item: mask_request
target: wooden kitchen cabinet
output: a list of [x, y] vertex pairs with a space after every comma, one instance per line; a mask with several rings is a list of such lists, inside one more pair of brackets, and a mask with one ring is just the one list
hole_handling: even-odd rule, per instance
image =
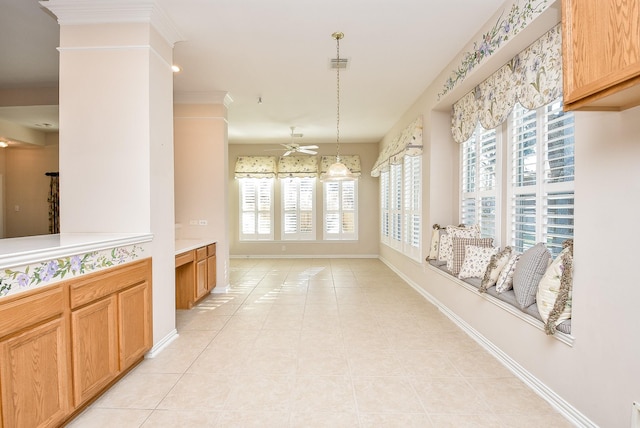
[[213, 243], [177, 254], [175, 258], [176, 309], [191, 309], [197, 302], [205, 297], [216, 285], [216, 244]]
[[73, 311], [71, 315], [72, 325], [74, 393], [74, 405], [78, 406], [96, 395], [116, 377], [119, 371], [118, 357], [117, 304], [117, 296], [113, 295]]
[[216, 244], [211, 244], [207, 246], [207, 291], [211, 291], [216, 285], [216, 281], [217, 269], [216, 265], [217, 261], [216, 256]]
[[79, 406], [99, 393], [122, 373], [141, 360], [152, 344], [151, 301], [151, 263], [150, 258], [105, 271], [87, 275], [69, 281], [70, 293], [72, 328], [73, 376], [75, 405]]
[[68, 323], [64, 314], [65, 306], [65, 289], [61, 284], [44, 290], [30, 291], [19, 295], [3, 298], [0, 307], [0, 357], [3, 361], [0, 365], [0, 409], [1, 419], [0, 426], [8, 428], [29, 427], [48, 427], [59, 426], [69, 413], [71, 408], [71, 385], [68, 331]]
[[152, 345], [151, 259], [147, 258], [9, 296], [0, 299], [0, 428], [57, 427], [61, 426], [141, 360]]
[[611, 1], [593, 0], [563, 0], [562, 6], [563, 56], [563, 93], [565, 110], [612, 110], [616, 111], [640, 105], [640, 0], [615, 0]]
[[119, 363], [121, 369], [130, 367], [136, 362], [141, 359], [144, 355], [152, 346], [152, 316], [151, 285], [147, 280], [118, 294], [118, 303]]
[[207, 278], [207, 251], [206, 247], [196, 249], [196, 272], [195, 295], [195, 301], [200, 300], [207, 292], [208, 279]]

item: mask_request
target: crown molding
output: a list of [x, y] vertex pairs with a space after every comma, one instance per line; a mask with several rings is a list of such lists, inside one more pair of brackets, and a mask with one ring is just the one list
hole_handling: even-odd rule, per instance
[[93, 0], [89, 1], [67, 0], [48, 0], [39, 2], [43, 7], [51, 11], [56, 16], [59, 25], [83, 25], [117, 23], [150, 23], [172, 46], [177, 42], [185, 39], [164, 10], [153, 0]]
[[174, 103], [179, 104], [223, 104], [227, 109], [233, 101], [227, 91], [209, 91], [207, 92], [179, 92], [174, 94]]

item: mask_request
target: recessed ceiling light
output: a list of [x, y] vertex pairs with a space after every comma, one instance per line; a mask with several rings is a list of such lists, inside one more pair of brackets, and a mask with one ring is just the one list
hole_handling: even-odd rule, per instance
[[177, 64], [176, 66], [175, 64], [171, 66], [172, 71], [175, 73], [177, 73], [181, 71], [181, 69]]
[[0, 140], [0, 148], [4, 148], [8, 147], [8, 143], [5, 141], [4, 140]]

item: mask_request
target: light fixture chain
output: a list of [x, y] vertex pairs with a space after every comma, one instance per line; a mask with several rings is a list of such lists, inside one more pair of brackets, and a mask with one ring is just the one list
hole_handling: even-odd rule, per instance
[[337, 155], [336, 158], [336, 162], [340, 162], [340, 151], [339, 147], [340, 129], [340, 65], [341, 67], [340, 60], [340, 37], [336, 37], [337, 45], [337, 68], [336, 66], [337, 74], [337, 93], [336, 97], [337, 101], [337, 109], [336, 132], [336, 147], [337, 145], [336, 151]]

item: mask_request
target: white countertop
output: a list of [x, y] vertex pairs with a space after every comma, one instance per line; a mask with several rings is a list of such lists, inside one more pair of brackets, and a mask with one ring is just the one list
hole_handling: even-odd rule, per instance
[[211, 238], [201, 238], [199, 239], [179, 239], [175, 241], [175, 253], [176, 255], [198, 248], [217, 242]]
[[4, 239], [0, 239], [0, 269], [44, 261], [86, 252], [94, 251], [152, 241], [154, 235], [146, 233], [68, 233], [66, 234], [56, 234]]

